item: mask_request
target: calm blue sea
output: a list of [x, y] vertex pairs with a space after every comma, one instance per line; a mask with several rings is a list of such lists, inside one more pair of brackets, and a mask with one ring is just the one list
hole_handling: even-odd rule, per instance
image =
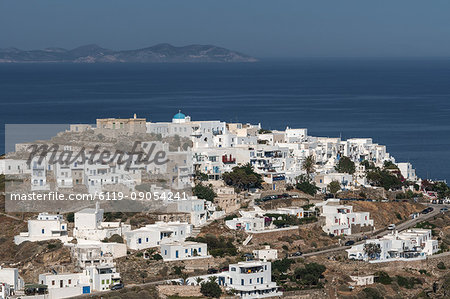
[[[137, 65], [132, 64], [116, 65], [0, 65], [0, 124], [25, 123], [95, 123], [95, 118], [108, 117], [132, 117], [133, 113], [152, 121], [168, 121], [180, 109], [194, 120], [217, 120], [261, 123], [265, 129], [283, 129], [287, 126], [297, 128], [306, 127], [313, 136], [372, 137], [375, 142], [387, 145], [388, 151], [396, 157], [397, 161], [411, 161], [416, 168], [419, 175], [424, 178], [450, 179], [450, 60], [328, 60], [277, 60], [246, 64], [159, 64]], [[4, 150], [4, 130], [1, 129], [0, 148]]]

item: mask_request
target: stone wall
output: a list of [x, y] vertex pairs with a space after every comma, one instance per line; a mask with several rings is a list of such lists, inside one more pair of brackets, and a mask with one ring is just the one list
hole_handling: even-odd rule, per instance
[[200, 286], [181, 285], [159, 285], [156, 287], [157, 291], [160, 298], [167, 298], [168, 296], [181, 295], [184, 297], [193, 297], [197, 296], [201, 297], [202, 295], [200, 291]]

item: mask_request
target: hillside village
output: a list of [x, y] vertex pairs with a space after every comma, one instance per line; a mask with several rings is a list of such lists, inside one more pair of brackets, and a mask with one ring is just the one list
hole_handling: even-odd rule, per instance
[[[2, 212], [0, 221], [5, 229], [0, 232], [0, 266], [1, 298], [66, 298], [78, 296], [96, 298], [182, 298], [221, 297], [260, 298], [278, 297], [297, 298], [383, 298], [425, 296], [443, 298], [449, 294], [448, 249], [450, 243], [448, 207], [450, 188], [445, 182], [424, 180], [418, 177], [411, 163], [395, 161], [384, 145], [375, 144], [371, 138], [347, 139], [309, 136], [307, 129], [266, 130], [259, 124], [228, 123], [220, 121], [195, 121], [179, 111], [170, 122], [151, 122], [139, 117], [97, 119], [96, 125], [74, 124], [51, 139], [17, 144], [13, 153], [8, 153], [0, 159]], [[13, 193], [42, 195], [52, 193], [64, 196], [91, 196], [89, 201], [44, 202], [11, 200]], [[89, 154], [97, 163], [90, 163], [79, 156], [68, 163], [54, 163], [54, 157], [68, 152]], [[165, 163], [138, 163], [142, 156], [150, 156], [159, 151], [168, 157]], [[120, 156], [105, 157], [99, 149], [129, 153], [129, 164], [122, 162]], [[32, 158], [29, 153], [31, 145], [50, 146]], [[122, 197], [116, 202], [103, 200], [111, 194]]]

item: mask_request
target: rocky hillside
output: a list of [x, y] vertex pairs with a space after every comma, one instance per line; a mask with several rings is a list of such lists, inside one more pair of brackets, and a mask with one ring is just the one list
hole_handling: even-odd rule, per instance
[[103, 48], [97, 45], [89, 45], [83, 46], [70, 50], [59, 48], [49, 48], [42, 50], [34, 50], [26, 51], [15, 48], [0, 49], [0, 63], [158, 63], [169, 62], [173, 63], [180, 62], [254, 62], [258, 60], [247, 55], [234, 51], [212, 45], [191, 45], [178, 47], [168, 44], [159, 44], [154, 46], [140, 49], [117, 51]]
[[401, 221], [411, 219], [409, 217], [412, 213], [419, 212], [425, 208], [425, 206], [417, 203], [399, 202], [385, 202], [387, 203], [379, 202], [351, 201], [347, 202], [354, 207], [354, 211], [359, 212], [370, 212], [370, 218], [374, 220], [374, 224], [377, 229], [387, 226], [392, 223], [397, 223]]

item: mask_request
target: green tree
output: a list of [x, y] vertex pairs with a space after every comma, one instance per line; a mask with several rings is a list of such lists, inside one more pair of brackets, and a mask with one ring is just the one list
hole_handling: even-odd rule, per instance
[[389, 274], [383, 271], [380, 271], [376, 273], [377, 281], [382, 284], [387, 285], [388, 285], [392, 283], [392, 279], [389, 275]]
[[75, 222], [74, 221], [74, 214], [73, 212], [69, 212], [66, 216], [67, 221], [71, 223]]
[[376, 186], [382, 187], [386, 190], [395, 189], [401, 188], [402, 184], [401, 180], [395, 175], [385, 170], [375, 170], [367, 172], [366, 178], [371, 185]]
[[258, 134], [268, 134], [272, 133], [272, 131], [264, 129], [261, 128], [258, 132]]
[[184, 266], [174, 266], [173, 269], [173, 273], [176, 275], [181, 276], [183, 272], [182, 270], [186, 267]]
[[208, 181], [208, 175], [197, 170], [195, 173], [194, 178], [195, 176], [195, 180], [202, 181]]
[[222, 176], [223, 179], [226, 184], [234, 187], [239, 190], [247, 190], [250, 188], [260, 188], [262, 181], [261, 175], [255, 173], [253, 167], [248, 163], [247, 165], [234, 167], [232, 171], [224, 173]]
[[398, 170], [398, 166], [391, 161], [384, 161], [383, 168], [385, 169], [389, 169]]
[[343, 156], [342, 156], [337, 164], [335, 168], [339, 173], [345, 173], [352, 174], [354, 173], [356, 169], [355, 164], [349, 157]]
[[299, 190], [303, 192], [312, 196], [313, 196], [321, 189], [317, 187], [314, 182], [311, 182], [311, 180], [309, 176], [301, 175], [297, 177], [296, 178], [297, 181], [296, 188]]
[[150, 257], [154, 260], [159, 261], [157, 260], [161, 260], [164, 258], [159, 254], [157, 253], [151, 256], [153, 257]]
[[313, 155], [308, 155], [310, 156], [307, 156], [305, 160], [304, 160], [302, 164], [302, 168], [306, 173], [309, 178], [311, 174], [314, 173], [315, 169], [315, 165], [316, 163], [315, 159]]
[[110, 242], [120, 243], [124, 243], [124, 242], [123, 238], [119, 235], [117, 234], [115, 234], [111, 236], [108, 240]]
[[367, 243], [365, 244], [364, 245], [364, 250], [365, 254], [370, 258], [368, 259], [374, 259], [379, 256], [380, 252], [381, 254], [381, 249], [379, 244], [373, 243]]
[[183, 281], [183, 285], [187, 285], [188, 280], [189, 276], [189, 274], [185, 272], [182, 272], [180, 276], [181, 277]]
[[201, 284], [200, 292], [201, 292], [203, 296], [208, 297], [218, 298], [221, 296], [222, 292], [222, 291], [219, 285], [214, 281], [209, 281]]
[[341, 190], [341, 186], [339, 182], [334, 180], [327, 185], [327, 190], [334, 195], [339, 191]]
[[382, 299], [384, 298], [377, 289], [373, 288], [364, 288], [363, 291], [363, 297], [369, 299]]
[[214, 191], [211, 185], [207, 186], [206, 186], [201, 183], [198, 183], [193, 189], [193, 195], [197, 196], [198, 198], [207, 200], [212, 202], [217, 195]]
[[294, 271], [294, 275], [293, 277], [298, 284], [306, 285], [310, 286], [313, 285], [317, 285], [319, 284], [319, 280], [322, 276], [323, 272], [325, 272], [326, 268], [325, 266], [317, 263], [307, 263], [309, 264], [305, 264], [304, 268], [298, 268]]

